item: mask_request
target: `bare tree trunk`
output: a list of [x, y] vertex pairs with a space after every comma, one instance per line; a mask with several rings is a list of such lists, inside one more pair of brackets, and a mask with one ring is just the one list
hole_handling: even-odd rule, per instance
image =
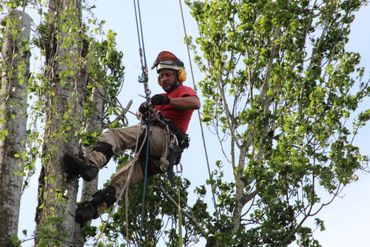
[[[71, 234], [71, 239], [74, 244], [72, 245], [75, 247], [79, 246], [83, 247], [84, 243], [85, 243], [85, 239], [81, 231], [81, 227], [73, 222], [69, 222], [71, 223], [71, 227], [74, 227], [73, 233], [73, 237]], [[88, 70], [86, 64], [82, 64], [80, 70], [80, 72], [78, 77], [81, 84], [85, 88], [86, 85], [88, 80]], [[91, 185], [97, 187], [97, 178], [92, 181], [90, 181]], [[81, 145], [79, 145], [78, 151], [81, 152], [83, 151]], [[82, 105], [81, 112], [81, 119], [83, 116], [83, 107]], [[83, 186], [85, 186], [85, 181], [83, 181]], [[73, 214], [74, 216], [74, 212], [72, 212]], [[86, 122], [86, 121], [87, 120], [83, 121]]]
[[[93, 113], [92, 118], [88, 120], [87, 127], [87, 131], [90, 135], [91, 134], [95, 132], [97, 133], [101, 133], [103, 129], [103, 118], [104, 94], [104, 90], [101, 86], [100, 88], [95, 87], [93, 88], [92, 101]], [[83, 186], [81, 198], [81, 201], [89, 200], [94, 192], [96, 192], [98, 185], [98, 177], [95, 178], [95, 179], [89, 182], [83, 182]]]
[[62, 156], [67, 151], [75, 154], [79, 154], [79, 133], [83, 124], [83, 98], [86, 81], [86, 73], [85, 68], [81, 63], [81, 0], [50, 0], [48, 21], [49, 29], [49, 44], [46, 50], [46, 67], [45, 76], [48, 80], [45, 94], [46, 102], [46, 121], [43, 151], [42, 169], [39, 179], [38, 205], [36, 215], [37, 230], [36, 235], [36, 245], [59, 246], [75, 246], [75, 232], [78, 227], [74, 220], [78, 187], [77, 179], [68, 180], [62, 168]]
[[[92, 111], [93, 113], [90, 119], [87, 120], [86, 131], [90, 134], [95, 133], [101, 133], [103, 129], [103, 114], [104, 98], [103, 100], [104, 94], [104, 90], [101, 86], [100, 88], [94, 87], [92, 94], [92, 107], [93, 107]], [[98, 189], [98, 174], [97, 177], [91, 181], [87, 182], [83, 180], [83, 184], [81, 197], [81, 201], [85, 201], [89, 200], [92, 196]], [[76, 245], [74, 246], [79, 246], [84, 247], [85, 239], [78, 227], [75, 232], [75, 237], [74, 235]], [[86, 226], [91, 223], [90, 221]]]
[[11, 246], [10, 237], [17, 236], [19, 215], [20, 202], [22, 191], [24, 161], [22, 158], [25, 152], [27, 112], [27, 89], [29, 74], [29, 68], [30, 52], [25, 45], [29, 40], [30, 37], [31, 17], [22, 11], [11, 10], [6, 18], [6, 28], [3, 43], [2, 52], [3, 64], [1, 79], [1, 84], [0, 127], [0, 210], [0, 246]]

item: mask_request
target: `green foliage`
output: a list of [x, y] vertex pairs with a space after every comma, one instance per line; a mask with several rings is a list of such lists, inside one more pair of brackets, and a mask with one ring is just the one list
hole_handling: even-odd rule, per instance
[[16, 9], [18, 7], [26, 5], [26, 1], [24, 0], [3, 0], [1, 4], [0, 2], [0, 10], [3, 10], [4, 6], [7, 8], [12, 9]]
[[89, 118], [94, 110], [90, 97], [93, 87], [104, 89], [104, 93], [100, 96], [104, 98], [104, 109], [103, 111], [105, 115], [103, 117], [106, 125], [112, 125], [109, 127], [119, 127], [128, 124], [119, 119], [113, 122], [109, 119], [113, 117], [118, 117], [121, 115], [122, 111], [118, 104], [117, 97], [123, 85], [124, 69], [122, 62], [123, 52], [117, 51], [116, 44], [116, 35], [113, 31], [109, 30], [106, 37], [103, 41], [99, 42], [90, 37], [85, 37], [84, 43], [86, 48], [88, 51], [86, 55], [85, 61], [89, 71], [89, 78], [87, 86], [87, 92], [85, 112], [85, 117]]
[[[76, 38], [82, 41], [80, 66], [85, 66], [88, 73], [88, 80], [86, 86], [78, 90], [83, 90], [84, 96], [84, 118], [86, 122], [79, 131], [78, 135], [80, 136], [84, 145], [89, 146], [93, 145], [100, 133], [86, 133], [84, 127], [89, 120], [96, 109], [92, 104], [92, 92], [93, 88], [105, 89], [98, 96], [104, 100], [103, 119], [105, 127], [119, 127], [126, 124], [121, 118], [122, 110], [118, 105], [117, 97], [123, 85], [124, 67], [122, 64], [123, 53], [117, 50], [116, 43], [115, 33], [109, 30], [106, 37], [102, 37], [102, 41], [97, 41], [96, 35], [89, 30], [93, 29], [96, 32], [102, 33], [102, 26], [97, 27], [91, 26], [83, 26], [83, 30], [79, 29], [76, 23], [70, 23], [74, 20], [66, 17], [71, 14], [66, 12], [60, 17], [66, 21], [60, 27], [62, 32], [66, 32], [70, 34], [63, 42], [60, 46], [65, 48], [69, 46], [71, 41], [71, 34], [79, 36]], [[36, 121], [44, 122], [43, 115], [48, 109], [45, 109], [45, 96], [55, 94], [47, 83], [47, 79], [44, 74], [39, 74], [35, 75], [35, 79], [30, 86], [30, 90], [36, 99], [32, 110]], [[33, 40], [33, 44], [39, 48], [44, 56], [49, 57], [56, 51], [51, 50], [50, 42], [58, 38], [58, 34], [51, 32], [52, 27], [47, 21], [51, 19], [50, 14], [45, 14], [45, 22], [40, 23], [37, 27], [36, 32], [36, 36]], [[67, 65], [72, 69], [62, 70], [61, 77], [67, 79], [59, 81], [63, 87], [68, 87], [66, 80], [76, 72], [71, 63]], [[95, 17], [91, 16], [87, 19], [88, 24], [96, 23]], [[70, 128], [64, 125], [65, 130], [60, 133], [68, 133]], [[57, 58], [60, 62], [70, 60], [69, 58]], [[65, 117], [73, 114], [66, 113]], [[47, 66], [46, 70], [52, 69]], [[112, 118], [117, 120], [112, 122]]]
[[[368, 160], [352, 142], [360, 128], [366, 125], [370, 118], [369, 109], [354, 116], [359, 105], [370, 92], [368, 82], [363, 81], [364, 69], [358, 67], [361, 55], [344, 50], [355, 13], [366, 1], [326, 1], [319, 3], [307, 0], [301, 1], [268, 0], [254, 1], [187, 1], [199, 26], [200, 37], [195, 40], [197, 47], [190, 38], [186, 41], [197, 51], [195, 59], [205, 77], [200, 86], [204, 97], [203, 120], [209, 124], [221, 129], [217, 133], [229, 136], [233, 152], [226, 158], [231, 162], [225, 168], [220, 160], [216, 169], [207, 183], [215, 188], [218, 209], [212, 214], [206, 201], [207, 191], [205, 185], [195, 189], [199, 198], [189, 210], [194, 218], [203, 224], [199, 228], [185, 216], [179, 223], [178, 210], [159, 189], [158, 183], [165, 184], [163, 177], [150, 178], [143, 235], [145, 239], [143, 246], [155, 246], [163, 233], [167, 246], [178, 246], [180, 238], [186, 247], [198, 242], [200, 237], [214, 236], [219, 246], [285, 246], [295, 241], [301, 246], [321, 246], [312, 236], [312, 229], [304, 224], [308, 218], [317, 214], [340, 190], [345, 185], [357, 179], [355, 173]], [[118, 127], [124, 125], [116, 97], [121, 90], [124, 71], [121, 61], [124, 55], [116, 49], [115, 32], [109, 31], [101, 42], [93, 37], [102, 34], [101, 26], [105, 22], [90, 18], [86, 21], [91, 26], [81, 26], [73, 21], [73, 9], [61, 14], [61, 33], [69, 33], [65, 40], [52, 30], [52, 17], [47, 14], [41, 18], [46, 21], [37, 26], [37, 36], [32, 42], [46, 58], [45, 71], [30, 74], [29, 84], [30, 117], [32, 125], [28, 129], [28, 154], [16, 154], [16, 158], [25, 160], [29, 178], [35, 170], [35, 160], [40, 157], [43, 133], [38, 130], [38, 126], [49, 126], [44, 113], [60, 118], [63, 124], [50, 134], [51, 138], [67, 140], [73, 128], [72, 136], [80, 138], [85, 146], [91, 145], [100, 133], [85, 134], [85, 127], [94, 110], [90, 97], [94, 88], [104, 88], [104, 126]], [[49, 44], [57, 40], [64, 40], [59, 45], [64, 49], [70, 47], [75, 37], [81, 42], [81, 53], [78, 58], [80, 68], [86, 66], [88, 73], [87, 86], [78, 90], [83, 90], [84, 119], [82, 124], [69, 122], [73, 116], [72, 103], [67, 100], [67, 111], [60, 116], [47, 104], [57, 96], [55, 84], [51, 85], [48, 76], [53, 73], [50, 59], [55, 52]], [[98, 242], [97, 246], [117, 246], [119, 237], [124, 236], [131, 242], [137, 243], [140, 220], [142, 185], [138, 184], [129, 191], [129, 211], [125, 211], [125, 203], [120, 204], [117, 211], [112, 212], [112, 217], [98, 229], [92, 228], [86, 229], [85, 236], [103, 233], [105, 240]], [[39, 246], [59, 246], [62, 241], [56, 227], [62, 218], [52, 217], [38, 229]], [[66, 65], [66, 69], [60, 72], [59, 85], [63, 89], [71, 89], [70, 78], [76, 75], [76, 68], [69, 57], [56, 57], [54, 61]], [[176, 178], [175, 187], [165, 186], [166, 190], [173, 198], [177, 198], [177, 190], [181, 195], [181, 208], [187, 209], [189, 181]], [[0, 8], [16, 8], [25, 1], [2, 1]], [[232, 166], [234, 181], [226, 181], [223, 170]], [[57, 189], [53, 194], [56, 201], [63, 202], [63, 193]], [[316, 217], [315, 222], [321, 231], [325, 229], [324, 222]], [[120, 164], [126, 163], [130, 156], [126, 155], [117, 159]], [[184, 230], [181, 239], [177, 230], [180, 223]], [[55, 175], [44, 178], [51, 182], [55, 181]], [[51, 159], [50, 154], [45, 154], [44, 159]], [[25, 78], [19, 78], [21, 83], [26, 82]], [[0, 133], [0, 139], [8, 133]], [[18, 244], [20, 240], [14, 238], [14, 243]], [[54, 146], [50, 152], [58, 149]]]
[[17, 236], [12, 236], [11, 235], [10, 240], [11, 247], [16, 247], [21, 246], [21, 242], [18, 238]]
[[61, 233], [57, 227], [63, 219], [62, 218], [54, 217], [50, 217], [47, 223], [44, 223], [37, 228], [37, 233], [36, 231], [37, 239], [37, 243], [36, 245], [41, 247], [56, 246], [62, 246], [65, 244], [72, 244], [68, 240], [64, 240], [66, 239], [65, 233]]
[[[11, 87], [27, 86], [32, 80], [29, 71], [25, 70], [29, 68], [29, 58], [31, 50], [30, 40], [25, 39], [23, 40], [19, 38], [24, 29], [19, 28], [21, 24], [19, 19], [9, 17], [10, 11], [26, 4], [26, 1], [3, 1], [0, 5], [0, 9], [4, 13], [9, 13], [6, 17], [1, 20], [0, 31], [0, 45], [2, 48], [3, 41], [5, 34], [10, 39], [12, 44], [17, 46], [17, 49], [12, 50], [12, 54], [6, 54], [13, 59], [5, 61], [1, 60], [0, 72], [2, 75], [2, 98], [7, 97], [9, 93], [4, 85], [10, 81], [10, 80], [17, 83], [12, 85]], [[29, 147], [33, 141], [33, 136], [30, 135], [30, 131], [27, 131], [27, 135], [19, 141], [26, 147], [26, 151], [22, 151], [18, 153], [14, 153], [13, 158], [19, 159], [20, 167], [24, 170], [19, 172], [24, 178], [24, 188], [28, 185], [30, 178], [34, 172], [35, 158], [32, 156], [35, 155], [35, 150]], [[15, 109], [22, 109], [28, 107], [24, 103], [17, 100], [8, 100], [8, 104]], [[28, 114], [28, 112], [16, 112], [18, 113], [13, 113], [9, 116], [12, 121], [16, 120], [17, 114], [20, 116], [25, 116], [22, 114]], [[8, 129], [2, 129], [0, 133], [0, 139], [4, 140], [9, 133]], [[27, 98], [26, 93], [21, 95], [21, 97]], [[0, 121], [8, 121], [5, 119], [1, 119]]]
[[[169, 183], [166, 177], [162, 176], [157, 176], [149, 178], [145, 208], [145, 218], [143, 224], [143, 233], [142, 231], [143, 240], [140, 246], [156, 246], [161, 238], [164, 238], [166, 246], [179, 246], [179, 241], [183, 241], [183, 246], [190, 246], [199, 241], [199, 229], [188, 219], [182, 215], [182, 238], [179, 237], [178, 229], [180, 224], [178, 208], [168, 198], [160, 188], [161, 184], [165, 189], [165, 193], [168, 193], [176, 203], [179, 192], [180, 194], [180, 207], [191, 213], [196, 219], [202, 210], [200, 208], [198, 203], [194, 210], [187, 209], [187, 200], [188, 194], [187, 189], [191, 183], [176, 176], [173, 186]], [[105, 237], [104, 242], [117, 247], [116, 239], [125, 238], [128, 244], [140, 243], [139, 232], [141, 221], [142, 196], [143, 192], [143, 184], [139, 183], [131, 186], [128, 195], [129, 201], [122, 200], [117, 209], [110, 213], [110, 218], [105, 222], [101, 228]], [[203, 208], [208, 206], [203, 204]], [[124, 194], [122, 198], [126, 198]], [[126, 204], [128, 208], [126, 211]]]
[[[40, 220], [40, 212], [44, 212], [45, 221], [38, 222], [37, 233], [38, 246], [60, 246], [67, 237], [60, 234], [62, 218], [55, 216], [59, 210], [65, 211], [66, 191], [54, 185], [64, 177], [52, 173], [59, 168], [59, 162], [56, 167], [49, 163], [54, 161], [55, 154], [60, 151], [60, 143], [66, 143], [72, 139], [76, 140], [81, 139], [86, 146], [92, 145], [98, 134], [94, 133], [90, 136], [86, 135], [86, 126], [93, 110], [90, 95], [93, 87], [100, 87], [106, 89], [106, 94], [100, 96], [104, 98], [104, 119], [106, 124], [118, 127], [124, 125], [116, 96], [120, 90], [123, 82], [124, 68], [121, 61], [123, 56], [122, 52], [118, 51], [116, 45], [115, 35], [112, 31], [108, 32], [107, 37], [102, 37], [99, 42], [78, 21], [79, 15], [76, 8], [66, 8], [57, 13], [58, 19], [46, 12], [46, 1], [35, 1], [33, 7], [38, 7], [41, 21], [37, 27], [31, 44], [22, 40], [25, 50], [20, 51], [27, 55], [31, 51], [35, 56], [39, 51], [41, 55], [35, 67], [40, 66], [44, 60], [46, 65], [40, 70], [32, 71], [28, 78], [20, 77], [24, 63], [15, 68], [20, 72], [17, 78], [20, 84], [28, 83], [28, 95], [29, 109], [27, 135], [24, 139], [27, 146], [27, 152], [15, 153], [14, 158], [21, 159], [24, 164], [24, 187], [28, 186], [29, 181], [35, 170], [36, 161], [42, 159], [43, 164], [47, 169], [47, 173], [42, 172], [39, 187], [39, 203], [37, 211], [37, 220]], [[3, 1], [0, 5], [0, 9], [16, 8], [27, 1]], [[78, 113], [74, 111], [77, 102], [84, 106], [84, 118], [77, 123]], [[88, 80], [87, 85], [83, 85], [83, 81], [75, 80], [85, 68], [88, 74]], [[1, 25], [0, 38], [2, 43], [4, 27], [13, 24], [3, 18]], [[56, 48], [68, 50], [65, 53], [58, 51], [60, 55], [55, 57]], [[74, 101], [82, 94], [84, 102]], [[6, 129], [1, 133], [0, 138], [8, 134]], [[16, 29], [11, 35], [16, 36], [20, 30]], [[40, 150], [44, 144], [44, 153]], [[120, 119], [112, 122], [111, 118]], [[53, 120], [56, 125], [51, 126]], [[1, 72], [4, 66], [0, 66]], [[9, 74], [14, 73], [10, 69]], [[51, 195], [49, 199], [44, 198]]]
[[[195, 41], [197, 45], [192, 46], [196, 54], [195, 60], [206, 77], [199, 83], [204, 97], [203, 112], [203, 121], [219, 130], [215, 132], [230, 137], [231, 152], [226, 157], [233, 169], [234, 181], [230, 183], [224, 180], [221, 168], [208, 182], [216, 188], [217, 202], [219, 214], [205, 218], [210, 231], [222, 246], [237, 246], [241, 244], [251, 246], [285, 246], [295, 241], [303, 246], [320, 246], [312, 237], [312, 230], [304, 224], [309, 217], [317, 213], [335, 197], [343, 186], [357, 179], [355, 173], [368, 160], [352, 142], [359, 129], [369, 121], [368, 111], [364, 111], [356, 117], [358, 106], [370, 93], [368, 82], [363, 81], [364, 69], [358, 66], [360, 62], [360, 54], [345, 50], [354, 14], [366, 1], [291, 1], [270, 0], [256, 1], [187, 1], [193, 16], [198, 24], [200, 35]], [[323, 223], [317, 218], [317, 223], [324, 231]], [[204, 194], [203, 189], [199, 188], [200, 196]]]

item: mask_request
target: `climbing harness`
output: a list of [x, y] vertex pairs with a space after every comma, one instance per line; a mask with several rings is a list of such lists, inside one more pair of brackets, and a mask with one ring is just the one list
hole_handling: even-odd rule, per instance
[[174, 175], [173, 168], [180, 164], [181, 157], [183, 150], [189, 147], [190, 139], [187, 134], [184, 133], [175, 126], [171, 120], [165, 118], [161, 111], [157, 111], [155, 115], [155, 123], [162, 125], [162, 127], [166, 129], [169, 134], [169, 138], [166, 134], [166, 143], [168, 143], [165, 151], [160, 160], [161, 164], [161, 168], [162, 172], [167, 172], [169, 178], [171, 181]]
[[[166, 148], [166, 152], [161, 158], [161, 170], [163, 171], [167, 169], [169, 177], [173, 177], [173, 166], [179, 164], [180, 162], [182, 151], [189, 146], [189, 137], [174, 127], [172, 123], [163, 118], [159, 114], [158, 122], [163, 124], [167, 130], [167, 133], [170, 133], [170, 145]], [[138, 39], [142, 73], [138, 81], [144, 85], [145, 97], [148, 104], [150, 100], [150, 91], [148, 87], [148, 70], [146, 61], [145, 50], [143, 35], [143, 30], [141, 20], [140, 5], [139, 0], [134, 0], [135, 15]], [[146, 120], [146, 131], [145, 144], [143, 147], [145, 155], [143, 170], [144, 172], [144, 187], [142, 200], [142, 204], [140, 228], [140, 245], [142, 241], [142, 235], [146, 192], [147, 188], [148, 166], [150, 150], [150, 140], [152, 124], [152, 120], [150, 116]], [[205, 150], [209, 176], [210, 176], [210, 168], [205, 142], [203, 127], [201, 126], [204, 149]], [[187, 44], [188, 56], [190, 63], [192, 75], [194, 89], [196, 89], [190, 56], [189, 47]], [[181, 0], [179, 0], [185, 36], [187, 38], [185, 25], [182, 8]], [[218, 214], [215, 200], [214, 189], [212, 185], [212, 192], [215, 211]], [[178, 203], [179, 211], [179, 215], [181, 221], [182, 217], [180, 207], [180, 202]], [[198, 113], [199, 120], [201, 118], [199, 111]], [[181, 226], [179, 226], [179, 231], [181, 234]], [[180, 198], [180, 194], [178, 194], [178, 201]], [[166, 139], [168, 140], [168, 135], [166, 135]]]
[[[160, 168], [162, 172], [167, 171], [170, 179], [174, 175], [173, 168], [176, 164], [181, 166], [180, 161], [183, 150], [189, 146], [189, 136], [175, 127], [171, 121], [165, 118], [160, 112], [156, 112], [154, 115], [148, 114], [143, 120], [145, 124], [144, 133], [137, 140], [134, 159], [127, 165], [129, 170], [128, 178], [124, 187], [119, 196], [118, 201], [122, 196], [123, 192], [125, 192], [126, 201], [128, 201], [128, 189], [133, 169], [134, 164], [140, 159], [143, 171], [143, 188], [142, 203], [138, 246], [141, 246], [143, 238], [143, 226], [145, 211], [145, 203], [148, 184], [148, 176], [151, 138], [152, 126], [159, 124], [166, 130], [166, 148], [164, 153], [160, 159]], [[141, 74], [138, 78], [138, 83], [143, 83], [145, 95], [146, 103], [150, 103], [150, 96], [151, 92], [148, 86], [148, 70], [146, 58], [143, 31], [141, 19], [140, 5], [139, 0], [133, 0], [134, 4], [137, 33], [139, 47], [139, 51], [141, 67]], [[181, 206], [181, 198], [180, 191], [177, 192], [178, 200], [171, 200], [171, 202], [177, 206], [179, 213], [179, 242], [181, 247], [182, 239], [182, 214], [186, 215], [201, 231], [203, 231], [200, 225], [193, 216], [188, 214]], [[182, 11], [181, 0], [179, 0], [183, 22], [185, 35], [187, 38], [183, 15]], [[214, 189], [212, 186], [213, 199], [216, 212], [218, 213], [215, 202]], [[210, 175], [209, 163], [206, 149], [204, 146], [208, 167], [208, 171]], [[192, 67], [191, 67], [194, 89], [196, 89]], [[205, 146], [204, 135], [203, 129], [201, 124], [203, 144]], [[164, 191], [163, 186], [160, 186], [161, 190], [169, 197], [168, 193]], [[190, 61], [189, 47], [187, 47], [189, 60]], [[126, 221], [128, 221], [128, 214], [126, 214]], [[128, 237], [128, 230], [126, 227], [126, 234]], [[200, 114], [198, 111], [198, 116], [200, 119]], [[128, 209], [126, 203], [126, 211]], [[189, 66], [192, 66], [191, 61]]]
[[[142, 114], [142, 117], [146, 117], [150, 114], [152, 126], [157, 126], [164, 130], [164, 143], [166, 143], [164, 151], [160, 157], [153, 157], [159, 159], [160, 164], [160, 172], [167, 172], [170, 179], [174, 176], [173, 167], [180, 164], [181, 157], [183, 150], [189, 146], [190, 139], [189, 139], [188, 135], [184, 133], [179, 129], [175, 126], [171, 120], [165, 118], [162, 112], [154, 109], [149, 109], [146, 113]], [[152, 171], [152, 167], [151, 164], [148, 168], [148, 176], [158, 173], [158, 170]], [[139, 139], [139, 143], [143, 143], [143, 141], [146, 137], [142, 134]], [[145, 152], [141, 152], [140, 156], [141, 160], [145, 159]], [[140, 121], [145, 122], [145, 119]]]

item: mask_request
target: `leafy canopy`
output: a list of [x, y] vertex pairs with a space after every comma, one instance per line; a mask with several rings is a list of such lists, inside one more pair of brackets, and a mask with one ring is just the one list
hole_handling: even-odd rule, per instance
[[[198, 25], [200, 35], [192, 46], [196, 54], [195, 60], [206, 77], [199, 83], [205, 99], [203, 110], [203, 121], [214, 127], [225, 150], [226, 168], [219, 161], [219, 170], [209, 182], [216, 187], [220, 215], [208, 218], [210, 230], [222, 246], [262, 246], [283, 246], [295, 241], [304, 246], [320, 245], [312, 236], [312, 229], [304, 224], [307, 219], [314, 216], [338, 194], [343, 186], [357, 179], [355, 173], [368, 160], [353, 143], [359, 128], [369, 120], [369, 111], [358, 114], [359, 105], [369, 94], [369, 84], [363, 80], [364, 69], [359, 67], [360, 54], [345, 50], [355, 12], [367, 1], [332, 0], [328, 1], [294, 1], [276, 0], [246, 1], [224, 1], [220, 0], [192, 1], [187, 2]], [[233, 168], [233, 182], [226, 183], [221, 169]], [[319, 219], [315, 222], [324, 230], [324, 223]]]

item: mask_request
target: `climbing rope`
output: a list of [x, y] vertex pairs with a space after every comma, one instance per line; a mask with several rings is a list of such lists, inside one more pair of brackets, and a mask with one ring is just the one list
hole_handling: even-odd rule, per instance
[[[122, 198], [123, 194], [124, 192], [125, 194], [125, 202], [126, 222], [128, 222], [128, 214], [129, 210], [128, 205], [128, 193], [134, 168], [135, 163], [139, 160], [141, 151], [142, 151], [145, 143], [145, 140], [139, 142], [139, 138], [141, 134], [139, 130], [137, 135], [136, 140], [133, 159], [127, 164], [126, 163], [125, 168], [129, 170], [128, 171], [127, 180], [126, 180], [123, 188], [122, 188], [120, 193], [116, 201], [117, 203]], [[109, 212], [108, 217], [107, 223], [102, 228], [101, 232], [104, 232], [108, 224], [110, 219], [112, 219], [112, 216], [114, 209]], [[128, 224], [126, 224], [126, 236], [129, 236], [129, 233]], [[96, 239], [95, 245], [99, 244], [98, 243], [98, 239]], [[140, 124], [139, 128], [142, 129], [142, 125]], [[141, 124], [143, 122], [140, 118], [140, 122]], [[126, 241], [129, 242], [129, 240], [127, 237]], [[118, 206], [117, 205], [116, 203], [114, 207]], [[144, 135], [145, 137], [148, 135]]]
[[[193, 86], [194, 89], [197, 93], [197, 88], [195, 83], [195, 79], [193, 70], [191, 57], [190, 54], [190, 50], [188, 42], [188, 37], [186, 29], [186, 27], [181, 0], [179, 0], [180, 11], [182, 19], [183, 29], [186, 42], [188, 58], [191, 74]], [[207, 165], [208, 173], [210, 179], [211, 181], [211, 173], [209, 160], [208, 155], [207, 147], [206, 145], [204, 131], [203, 126], [201, 120], [201, 115], [199, 109], [198, 112], [198, 118], [201, 131], [203, 146], [204, 151]], [[211, 183], [211, 184], [212, 197], [216, 215], [219, 219], [219, 212], [216, 204], [215, 193], [215, 189], [213, 183]]]
[[179, 219], [178, 221], [179, 241], [179, 247], [182, 247], [183, 246], [182, 229], [182, 220], [181, 203], [181, 196], [180, 187], [178, 190], [178, 215]]
[[173, 187], [169, 185], [165, 184], [166, 188], [162, 185], [164, 184], [159, 183], [158, 186], [161, 191], [166, 198], [176, 207], [181, 209], [181, 214], [187, 217], [188, 219], [203, 235], [206, 235], [204, 228], [200, 222], [198, 222], [192, 211], [192, 209], [187, 206], [186, 201], [182, 200], [182, 198], [180, 198], [182, 205], [186, 205], [185, 206], [179, 207], [179, 205], [174, 198], [170, 195], [169, 191], [173, 192], [172, 193], [172, 194], [176, 194], [176, 191], [174, 191]]
[[[140, 8], [140, 4], [139, 0], [134, 0], [135, 17], [137, 32], [139, 47], [139, 52], [141, 65], [142, 73], [138, 80], [141, 83], [143, 83], [144, 87], [146, 102], [149, 103], [150, 101], [150, 95], [151, 93], [148, 86], [148, 71], [146, 59], [145, 49], [141, 16]], [[152, 129], [151, 122], [151, 118], [150, 113], [146, 120], [145, 145], [145, 158], [143, 167], [144, 179], [142, 202], [141, 216], [139, 232], [139, 247], [141, 247], [143, 226], [145, 213], [145, 203], [147, 190], [148, 170], [148, 165], [150, 152], [150, 148], [151, 138], [150, 140]]]
[[[150, 103], [150, 96], [151, 92], [148, 86], [148, 71], [146, 58], [142, 24], [139, 0], [133, 0], [134, 4], [137, 33], [139, 47], [139, 51], [142, 74], [138, 77], [138, 82], [143, 83], [144, 87], [146, 102]], [[137, 154], [141, 151], [145, 142], [145, 157], [143, 169], [144, 177], [144, 185], [142, 199], [142, 204], [138, 246], [141, 246], [142, 240], [143, 225], [145, 212], [145, 203], [147, 191], [148, 170], [148, 166], [150, 150], [150, 138], [152, 129], [151, 126], [151, 119], [149, 116], [146, 120], [145, 138]], [[181, 198], [180, 191], [177, 192], [178, 200], [177, 204], [179, 215], [179, 246], [182, 246], [182, 213], [185, 213], [181, 207]], [[198, 110], [198, 116], [202, 137], [209, 177], [211, 178], [211, 173], [207, 149], [205, 141], [204, 130], [202, 125], [200, 112]], [[126, 201], [128, 198], [127, 189], [129, 185], [134, 162], [140, 157], [136, 156], [130, 164], [130, 169], [128, 179], [124, 187], [119, 196], [120, 199], [124, 191], [126, 192]], [[186, 42], [189, 63], [194, 91], [197, 91], [191, 59], [189, 46]], [[185, 38], [186, 40], [188, 39], [181, 0], [179, 0], [180, 9]], [[219, 213], [216, 205], [214, 184], [211, 184], [213, 204], [217, 215], [219, 218]], [[194, 218], [189, 215], [186, 215], [195, 222], [198, 228], [201, 228]], [[162, 191], [165, 192], [163, 187], [161, 187]], [[128, 229], [126, 229], [126, 234], [128, 234]], [[176, 204], [175, 200], [171, 201]], [[138, 146], [137, 144], [135, 150]]]

